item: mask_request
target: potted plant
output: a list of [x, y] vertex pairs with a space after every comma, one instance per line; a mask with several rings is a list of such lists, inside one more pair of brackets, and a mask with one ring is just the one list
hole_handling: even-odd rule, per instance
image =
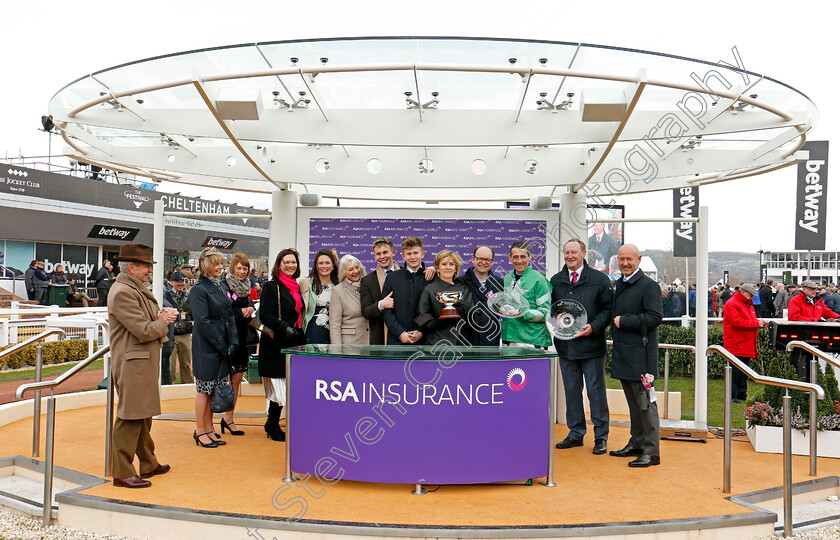
[[[783, 429], [784, 413], [782, 405], [782, 398], [785, 394], [785, 388], [773, 386], [765, 386], [761, 394], [749, 402], [744, 412], [747, 422], [747, 434], [755, 450], [759, 452], [781, 453], [783, 449]], [[819, 457], [840, 457], [840, 391], [832, 366], [827, 364], [825, 371], [818, 367], [817, 382], [825, 391], [825, 398], [818, 401], [817, 411], [818, 415], [817, 424], [818, 433], [817, 452]], [[790, 389], [791, 402], [792, 452], [798, 455], [810, 455], [810, 441], [809, 437], [810, 417], [809, 393]], [[773, 359], [768, 366], [768, 376], [799, 380], [793, 367], [784, 360]]]

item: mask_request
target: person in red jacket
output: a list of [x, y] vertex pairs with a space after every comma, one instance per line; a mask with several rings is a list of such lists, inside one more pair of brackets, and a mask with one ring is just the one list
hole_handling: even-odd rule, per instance
[[[824, 301], [816, 297], [818, 286], [814, 281], [803, 281], [800, 287], [800, 293], [792, 297], [788, 305], [788, 321], [806, 321], [815, 322], [827, 319], [839, 319], [839, 315], [824, 305]], [[810, 355], [802, 352], [799, 348], [792, 350], [788, 361], [796, 367], [799, 378], [804, 378], [806, 373]]]
[[[757, 359], [757, 330], [768, 326], [766, 321], [757, 319], [752, 299], [756, 294], [755, 288], [748, 284], [741, 284], [723, 307], [723, 332], [724, 348], [748, 365], [750, 359]], [[733, 367], [731, 382], [732, 388], [731, 394], [733, 403], [739, 403], [747, 398], [747, 375], [738, 369]]]

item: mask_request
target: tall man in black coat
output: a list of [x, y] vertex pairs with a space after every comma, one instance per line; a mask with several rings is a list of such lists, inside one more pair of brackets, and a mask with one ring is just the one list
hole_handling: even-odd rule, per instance
[[574, 300], [581, 303], [586, 311], [588, 321], [572, 340], [553, 339], [559, 358], [559, 364], [565, 392], [566, 410], [566, 423], [569, 430], [567, 437], [556, 445], [559, 450], [583, 445], [583, 438], [586, 432], [586, 421], [582, 396], [585, 379], [595, 439], [593, 454], [605, 454], [607, 450], [607, 439], [609, 431], [609, 413], [607, 401], [605, 377], [606, 342], [605, 331], [610, 322], [610, 313], [613, 297], [612, 287], [608, 276], [589, 267], [585, 262], [586, 252], [584, 242], [578, 239], [566, 241], [564, 248], [565, 267], [551, 278], [552, 292], [552, 309], [551, 316], [556, 317], [561, 313], [554, 308], [554, 303], [564, 299]]
[[398, 271], [388, 274], [382, 289], [381, 299], [392, 297], [394, 302], [393, 307], [384, 310], [382, 315], [388, 330], [387, 345], [412, 344], [422, 344], [424, 340], [423, 334], [416, 325], [414, 321], [418, 314], [418, 307], [421, 294], [425, 287], [433, 281], [426, 278], [423, 262], [424, 251], [421, 239], [415, 236], [404, 237], [402, 244], [402, 252], [406, 266]]
[[628, 403], [631, 421], [630, 440], [624, 448], [609, 452], [613, 456], [623, 457], [638, 456], [628, 464], [632, 467], [647, 467], [660, 464], [659, 443], [659, 420], [656, 402], [650, 400], [651, 391], [643, 390], [642, 377], [648, 374], [658, 377], [658, 328], [663, 316], [660, 287], [638, 269], [641, 259], [637, 246], [627, 243], [618, 250], [618, 262], [623, 278], [617, 281], [612, 313], [613, 319], [611, 329], [613, 340], [612, 378], [620, 380]]

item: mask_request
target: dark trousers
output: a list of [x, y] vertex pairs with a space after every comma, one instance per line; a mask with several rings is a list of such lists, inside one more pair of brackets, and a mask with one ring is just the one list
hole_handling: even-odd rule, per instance
[[170, 372], [170, 363], [171, 357], [174, 347], [174, 340], [170, 340], [163, 344], [161, 351], [161, 385], [172, 385], [172, 378]]
[[42, 287], [35, 287], [35, 299], [39, 305], [46, 305], [47, 297], [47, 287], [46, 286]]
[[609, 431], [609, 413], [607, 401], [605, 378], [605, 356], [577, 360], [560, 359], [559, 364], [565, 392], [566, 412], [566, 423], [569, 430], [569, 436], [576, 440], [582, 440], [586, 432], [586, 421], [582, 394], [585, 381], [590, 407], [590, 415], [592, 420], [595, 439], [607, 439]]
[[[739, 369], [732, 367], [731, 388], [731, 395], [733, 399], [745, 400], [747, 397], [747, 384], [748, 378], [746, 374]], [[736, 357], [745, 363], [745, 364], [750, 365], [751, 358], [740, 356]]]
[[125, 478], [137, 475], [133, 464], [135, 455], [139, 458], [139, 468], [141, 474], [148, 473], [157, 467], [159, 463], [154, 453], [155, 446], [150, 434], [152, 418], [132, 420], [127, 420], [116, 418], [112, 433], [112, 457], [113, 467], [112, 474], [114, 478]]
[[645, 455], [659, 456], [659, 425], [658, 408], [656, 402], [651, 403], [647, 410], [642, 410], [639, 403], [639, 396], [642, 389], [641, 382], [621, 380], [622, 387], [629, 407], [631, 423], [629, 445], [634, 448], [641, 449]]
[[97, 307], [107, 306], [107, 298], [109, 290], [108, 288], [103, 289], [97, 288]]

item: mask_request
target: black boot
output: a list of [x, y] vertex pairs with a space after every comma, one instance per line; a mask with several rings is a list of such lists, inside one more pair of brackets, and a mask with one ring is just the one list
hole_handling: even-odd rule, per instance
[[280, 416], [283, 408], [276, 402], [270, 401], [268, 412], [268, 417], [264, 427], [266, 433], [268, 437], [275, 441], [285, 441], [285, 435], [279, 425]]

